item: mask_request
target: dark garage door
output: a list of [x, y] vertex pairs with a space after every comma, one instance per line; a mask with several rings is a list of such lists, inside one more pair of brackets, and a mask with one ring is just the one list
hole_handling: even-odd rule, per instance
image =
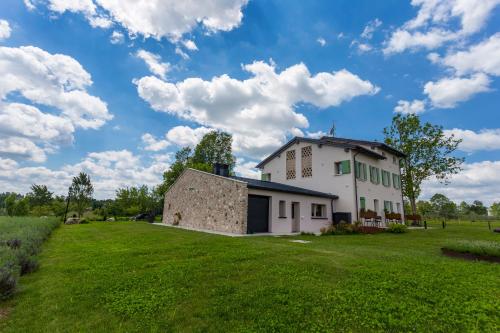
[[248, 205], [247, 228], [247, 233], [261, 233], [269, 231], [268, 223], [269, 213], [269, 197], [259, 196], [253, 195], [249, 195], [248, 200]]

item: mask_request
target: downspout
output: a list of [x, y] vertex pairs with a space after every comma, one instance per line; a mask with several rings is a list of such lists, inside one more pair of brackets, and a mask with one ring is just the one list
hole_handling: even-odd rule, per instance
[[[401, 167], [400, 160], [398, 159], [399, 177], [399, 184], [401, 193], [402, 205], [402, 223], [406, 224], [405, 214], [404, 201], [403, 191], [402, 186], [402, 182]], [[405, 158], [406, 160], [406, 157]]]
[[359, 221], [358, 199], [357, 185], [356, 168], [356, 157], [359, 153], [360, 152], [356, 152], [353, 156], [354, 164], [353, 168], [354, 184], [355, 202], [356, 216], [356, 221]]

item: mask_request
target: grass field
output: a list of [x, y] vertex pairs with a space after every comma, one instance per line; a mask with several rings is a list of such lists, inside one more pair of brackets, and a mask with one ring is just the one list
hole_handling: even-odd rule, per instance
[[[21, 277], [19, 291], [13, 299], [0, 304], [0, 332], [59, 332], [82, 331], [102, 332], [229, 331], [341, 331], [498, 332], [500, 328], [500, 264], [475, 262], [441, 256], [440, 247], [448, 241], [464, 239], [500, 241], [500, 235], [489, 232], [485, 223], [450, 224], [444, 231], [437, 224], [428, 230], [413, 230], [405, 234], [391, 234], [332, 236], [262, 237], [232, 238], [133, 222], [95, 223], [84, 225], [61, 226], [44, 245], [38, 272]], [[291, 239], [309, 239], [309, 244], [291, 243]]]

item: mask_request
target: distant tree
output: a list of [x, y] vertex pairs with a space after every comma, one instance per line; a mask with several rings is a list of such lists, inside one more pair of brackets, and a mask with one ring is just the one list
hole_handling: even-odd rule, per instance
[[5, 206], [7, 213], [7, 215], [12, 216], [16, 215], [15, 214], [15, 208], [17, 199], [17, 195], [14, 193], [10, 193], [5, 199]]
[[460, 215], [462, 216], [466, 216], [470, 214], [471, 213], [470, 206], [469, 204], [464, 201], [462, 201], [459, 206], [458, 209]]
[[51, 209], [54, 215], [59, 216], [63, 216], [65, 212], [66, 206], [66, 200], [65, 196], [55, 196], [52, 201], [51, 204]]
[[90, 178], [86, 173], [80, 172], [78, 176], [74, 177], [71, 185], [69, 190], [69, 194], [77, 212], [80, 218], [83, 214], [84, 210], [91, 204], [92, 197], [94, 190]]
[[452, 201], [448, 199], [445, 195], [441, 194], [436, 194], [430, 198], [430, 202], [433, 211], [435, 215], [446, 219], [450, 219], [458, 217], [458, 212], [456, 204]]
[[402, 187], [404, 196], [406, 196], [410, 202], [413, 214], [417, 213], [416, 201], [420, 194], [422, 182], [431, 177], [435, 177], [446, 184], [450, 176], [460, 171], [463, 159], [451, 156], [456, 149], [461, 140], [455, 139], [454, 135], [448, 136], [445, 135], [442, 127], [426, 123], [422, 124], [418, 116], [413, 114], [405, 115], [398, 114], [393, 118], [391, 126], [384, 129], [385, 143], [405, 153], [407, 157], [404, 159], [402, 167]]
[[29, 213], [30, 207], [29, 203], [29, 199], [28, 197], [24, 197], [22, 198], [17, 200], [14, 205], [13, 211], [13, 215], [16, 216], [27, 216]]
[[491, 207], [490, 206], [492, 216], [499, 218], [500, 218], [500, 202], [496, 202], [492, 204]]
[[417, 202], [417, 212], [422, 216], [428, 217], [432, 216], [433, 212], [433, 208], [431, 203], [427, 201], [421, 200]]
[[119, 188], [116, 192], [116, 200], [115, 198], [116, 205], [120, 214], [130, 216], [148, 212], [156, 213], [158, 210], [158, 195], [155, 189], [150, 189], [145, 185], [138, 187]]
[[46, 185], [39, 185], [33, 184], [31, 187], [31, 192], [27, 195], [29, 199], [31, 207], [32, 206], [39, 206], [48, 205], [51, 203], [52, 199], [53, 193], [49, 191]]
[[487, 206], [486, 208], [481, 201], [477, 200], [475, 200], [470, 207], [470, 212], [476, 215], [482, 216], [486, 216], [488, 214], [487, 210]]

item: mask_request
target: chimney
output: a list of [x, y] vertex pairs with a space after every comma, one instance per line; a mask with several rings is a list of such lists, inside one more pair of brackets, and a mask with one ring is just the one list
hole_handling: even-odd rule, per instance
[[228, 164], [216, 163], [214, 164], [213, 165], [213, 173], [220, 176], [227, 177], [229, 176], [229, 166]]

